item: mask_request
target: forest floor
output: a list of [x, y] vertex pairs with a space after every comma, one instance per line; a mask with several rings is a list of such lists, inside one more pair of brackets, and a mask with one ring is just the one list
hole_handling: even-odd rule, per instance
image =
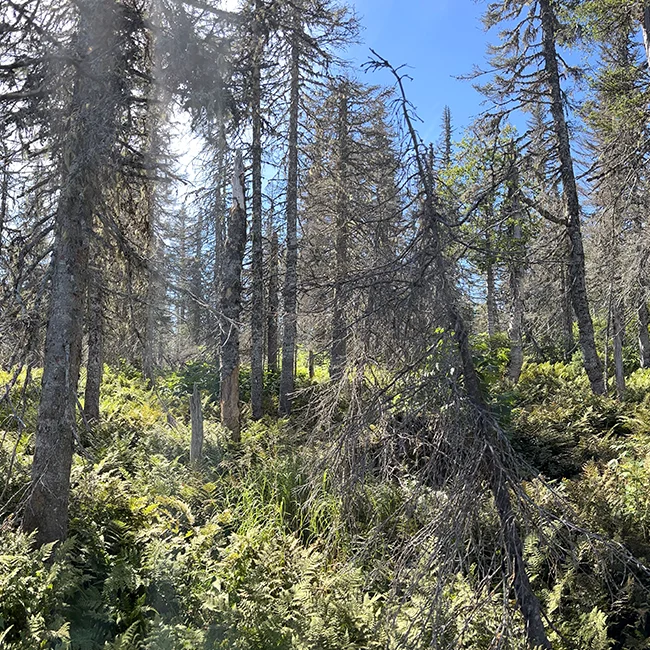
[[[365, 483], [350, 506], [326, 470], [314, 472], [314, 446], [300, 422], [269, 418], [245, 425], [241, 445], [232, 445], [221, 428], [210, 395], [215, 379], [209, 365], [195, 364], [161, 379], [155, 390], [148, 388], [138, 372], [127, 366], [106, 369], [101, 402], [102, 424], [88, 432], [81, 426], [72, 474], [70, 537], [61, 547], [35, 549], [17, 526], [20, 504], [27, 490], [40, 377], [36, 371], [29, 384], [19, 381], [11, 393], [18, 412], [4, 406], [0, 416], [0, 517], [0, 647], [8, 649], [94, 648], [372, 649], [400, 647], [397, 639], [408, 639], [413, 616], [408, 599], [395, 611], [390, 595], [393, 532], [375, 543], [375, 555], [359, 555], [360, 543], [404, 503], [405, 481]], [[638, 370], [629, 377], [626, 402], [593, 396], [577, 364], [527, 363], [518, 386], [512, 387], [491, 376], [499, 373], [487, 358], [481, 367], [494, 407], [517, 449], [571, 504], [581, 525], [605, 539], [625, 546], [642, 564], [650, 564], [650, 370]], [[533, 584], [552, 627], [553, 647], [592, 650], [649, 648], [650, 625], [646, 580], [634, 580], [630, 571], [614, 557], [597, 558], [585, 542], [561, 559], [545, 554], [544, 545], [527, 540], [526, 546]], [[488, 649], [498, 631], [500, 613], [486, 608], [454, 632], [454, 648]], [[188, 395], [195, 380], [204, 388], [206, 439], [202, 464], [190, 466]], [[459, 613], [472, 602], [478, 588], [470, 575], [459, 575], [450, 601]], [[421, 525], [414, 521], [402, 521], [401, 534], [414, 534]], [[419, 648], [425, 637], [414, 638], [403, 647]], [[535, 499], [535, 476], [530, 475], [530, 493]]]

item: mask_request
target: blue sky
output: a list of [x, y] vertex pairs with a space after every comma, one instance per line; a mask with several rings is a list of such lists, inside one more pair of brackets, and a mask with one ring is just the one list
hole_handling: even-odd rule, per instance
[[[474, 65], [486, 66], [486, 42], [497, 37], [494, 33], [485, 34], [480, 18], [487, 3], [468, 0], [350, 0], [360, 18], [362, 26], [361, 43], [349, 49], [348, 55], [359, 65], [368, 59], [370, 46], [394, 65], [409, 64], [408, 72], [413, 78], [406, 86], [409, 99], [417, 108], [418, 114], [424, 122], [418, 129], [424, 141], [436, 140], [439, 134], [442, 111], [445, 104], [450, 105], [457, 138], [461, 132], [481, 110], [481, 96], [472, 88], [472, 83], [454, 78], [471, 72]], [[389, 83], [388, 76], [378, 73], [359, 74], [360, 79], [369, 83]]]

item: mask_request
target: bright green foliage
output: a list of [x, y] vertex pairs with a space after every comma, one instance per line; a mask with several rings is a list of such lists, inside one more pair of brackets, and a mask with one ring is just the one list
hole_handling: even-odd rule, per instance
[[[369, 473], [365, 480], [343, 492], [326, 469], [315, 482], [314, 468], [320, 449], [293, 423], [268, 419], [245, 426], [241, 445], [234, 448], [207, 408], [205, 458], [201, 468], [189, 468], [186, 395], [168, 388], [150, 389], [137, 373], [107, 369], [101, 407], [106, 422], [85, 434], [86, 452], [76, 456], [72, 474], [70, 538], [53, 556], [51, 548], [34, 550], [8, 517], [0, 535], [0, 647], [15, 650], [54, 648], [80, 650], [283, 649], [322, 650], [430, 647], [432, 640], [463, 650], [489, 650], [496, 638], [516, 650], [522, 624], [512, 598], [478, 570], [499, 553], [494, 509], [488, 498], [479, 504], [483, 549], [446, 584], [444, 615], [427, 620], [427, 603], [437, 588], [436, 569], [424, 553], [415, 563], [423, 562], [421, 581], [399, 608], [391, 597], [399, 549], [424, 530], [445, 499], [444, 493], [418, 483], [406, 463], [395, 483]], [[530, 466], [528, 494], [540, 506], [554, 513], [557, 504], [534, 476], [539, 471], [556, 480], [556, 493], [575, 513], [575, 522], [650, 564], [650, 370], [631, 374], [626, 403], [593, 396], [579, 364], [527, 363], [516, 388], [502, 380], [508, 353], [507, 339], [478, 337], [473, 350], [488, 396]], [[557, 650], [646, 649], [648, 577], [639, 569], [636, 574], [596, 538], [549, 524], [542, 539], [529, 533], [524, 545], [533, 585], [555, 630], [550, 632]], [[2, 506], [10, 513], [29, 482], [29, 426], [18, 439], [16, 429], [8, 430], [0, 450], [3, 475], [16, 446], [15, 460]], [[29, 386], [24, 411], [34, 412], [39, 390]], [[177, 424], [166, 423], [169, 408]]]
[[31, 539], [22, 533], [6, 530], [1, 535], [2, 544], [0, 555], [0, 647], [7, 650], [22, 649], [34, 649], [50, 647], [68, 647], [69, 637], [69, 623], [63, 614], [61, 603], [72, 595], [80, 579], [80, 575], [71, 566], [68, 556], [72, 544], [69, 542], [57, 551], [56, 556], [52, 558], [52, 544], [37, 550], [31, 549]]
[[[169, 427], [160, 401], [137, 374], [129, 375], [107, 369], [101, 406], [106, 423], [88, 435], [87, 455], [76, 457], [72, 473], [70, 540], [48, 561], [52, 549], [30, 550], [29, 539], [7, 527], [0, 532], [0, 635], [4, 635], [2, 647], [12, 650], [52, 647], [85, 650], [151, 648], [302, 648], [306, 649], [379, 648], [382, 636], [376, 631], [380, 609], [377, 599], [364, 591], [361, 571], [346, 565], [343, 539], [334, 545], [331, 533], [339, 528], [340, 506], [324, 479], [320, 490], [310, 491], [295, 449], [301, 444], [283, 424], [257, 423], [244, 431], [242, 447], [229, 451], [226, 433], [211, 421], [206, 421], [206, 458], [201, 471], [188, 468], [189, 431], [183, 420], [181, 396], [175, 400], [176, 429]], [[19, 492], [28, 484], [27, 445], [21, 442], [9, 490]], [[7, 468], [9, 438], [3, 448], [2, 467]], [[318, 540], [330, 538], [329, 550]]]

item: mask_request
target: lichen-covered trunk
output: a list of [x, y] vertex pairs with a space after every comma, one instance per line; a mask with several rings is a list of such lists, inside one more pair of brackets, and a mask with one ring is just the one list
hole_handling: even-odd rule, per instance
[[341, 378], [345, 369], [347, 353], [347, 326], [345, 318], [346, 300], [346, 285], [348, 270], [348, 194], [347, 190], [348, 144], [348, 92], [344, 80], [339, 87], [339, 106], [338, 123], [337, 200], [335, 244], [335, 256], [336, 262], [333, 312], [332, 317], [332, 335], [330, 369], [330, 378], [335, 381]]
[[276, 374], [278, 370], [278, 339], [279, 283], [279, 250], [278, 235], [275, 229], [271, 236], [271, 241], [269, 255], [268, 307], [267, 316], [267, 366], [269, 371]]
[[221, 422], [230, 432], [234, 442], [240, 442], [239, 377], [240, 357], [239, 344], [242, 284], [241, 278], [246, 236], [246, 220], [243, 164], [241, 154], [237, 151], [232, 184], [233, 201], [228, 220], [227, 235], [224, 250], [222, 273], [220, 308], [221, 316], [221, 385], [220, 405], [221, 409]]
[[292, 407], [292, 394], [294, 390], [294, 372], [297, 335], [297, 273], [298, 255], [297, 232], [298, 166], [298, 133], [300, 76], [299, 71], [299, 38], [300, 22], [297, 8], [295, 9], [293, 25], [291, 52], [289, 125], [288, 138], [288, 158], [286, 204], [286, 250], [285, 277], [283, 291], [283, 333], [279, 404], [279, 412], [281, 416], [290, 415]]
[[77, 3], [79, 14], [77, 49], [78, 63], [72, 102], [69, 112], [72, 120], [64, 151], [65, 170], [57, 212], [53, 264], [52, 286], [46, 334], [42, 387], [36, 428], [30, 492], [25, 505], [23, 527], [27, 532], [35, 531], [38, 545], [66, 539], [68, 524], [68, 507], [78, 381], [80, 368], [88, 270], [89, 245], [94, 210], [99, 201], [102, 172], [115, 139], [116, 105], [114, 70], [117, 50], [115, 26], [119, 5], [98, 0], [84, 0]]
[[88, 423], [99, 422], [100, 416], [100, 394], [103, 370], [103, 350], [104, 298], [103, 283], [100, 268], [94, 267], [90, 271], [90, 278], [88, 290], [87, 330], [88, 334], [88, 355], [86, 367], [86, 381], [84, 397], [84, 415]]
[[549, 0], [539, 0], [543, 43], [542, 51], [544, 57], [546, 77], [550, 96], [550, 110], [552, 117], [564, 197], [566, 205], [567, 233], [570, 244], [568, 272], [572, 303], [579, 330], [579, 341], [583, 356], [583, 363], [593, 392], [597, 394], [605, 394], [602, 364], [597, 352], [594, 335], [594, 331], [587, 294], [584, 252], [580, 221], [580, 206], [570, 145], [569, 133], [565, 117], [556, 45], [555, 30], [556, 18]]
[[650, 368], [650, 337], [648, 328], [650, 323], [650, 316], [644, 294], [640, 299], [637, 311], [638, 327], [638, 336], [640, 363], [641, 368]]
[[253, 56], [251, 74], [252, 148], [252, 228], [251, 292], [251, 402], [252, 418], [256, 420], [262, 418], [264, 331], [264, 294], [262, 223], [262, 151], [261, 80], [261, 61], [263, 45], [260, 24], [262, 7], [260, 0], [256, 0], [253, 28]]

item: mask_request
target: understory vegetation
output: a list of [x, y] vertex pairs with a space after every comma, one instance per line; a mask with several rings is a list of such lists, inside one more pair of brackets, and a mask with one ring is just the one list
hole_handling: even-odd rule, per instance
[[[80, 418], [72, 476], [69, 537], [64, 544], [35, 547], [30, 536], [18, 530], [19, 507], [28, 488], [32, 437], [39, 395], [39, 375], [21, 376], [13, 383], [11, 402], [19, 411], [2, 410], [0, 570], [0, 647], [7, 650], [120, 648], [355, 649], [427, 647], [427, 624], [412, 625], [435, 582], [435, 567], [409, 591], [395, 590], [395, 576], [422, 568], [401, 566], [401, 538], [422, 535], [445, 494], [426, 486], [404, 458], [402, 471], [389, 481], [369, 469], [350, 495], [321, 461], [328, 443], [308, 431], [311, 415], [305, 406], [290, 420], [267, 416], [244, 426], [241, 444], [234, 444], [216, 419], [216, 405], [208, 390], [216, 372], [208, 365], [190, 364], [149, 388], [138, 371], [128, 366], [106, 368], [101, 401], [102, 424], [86, 431]], [[646, 648], [650, 629], [646, 569], [628, 563], [628, 550], [642, 565], [650, 563], [650, 370], [638, 370], [630, 375], [625, 403], [592, 394], [579, 363], [526, 363], [516, 387], [499, 377], [505, 357], [498, 341], [482, 340], [475, 345], [477, 365], [492, 374], [488, 383], [492, 404], [529, 467], [525, 491], [538, 506], [554, 508], [539, 486], [540, 472], [574, 512], [573, 546], [564, 552], [532, 533], [525, 538], [525, 551], [535, 589], [539, 595], [554, 648], [594, 650]], [[501, 633], [515, 644], [516, 629], [501, 630], [505, 594], [480, 571], [481, 558], [468, 557], [446, 595], [446, 620], [429, 621], [460, 648], [489, 650]], [[199, 466], [189, 464], [189, 395], [193, 382], [203, 383], [206, 439], [204, 458]], [[487, 497], [482, 505], [484, 554], [498, 553], [493, 508]], [[303, 379], [303, 386], [313, 397], [327, 385]], [[551, 527], [543, 533], [550, 539], [559, 532]]]

